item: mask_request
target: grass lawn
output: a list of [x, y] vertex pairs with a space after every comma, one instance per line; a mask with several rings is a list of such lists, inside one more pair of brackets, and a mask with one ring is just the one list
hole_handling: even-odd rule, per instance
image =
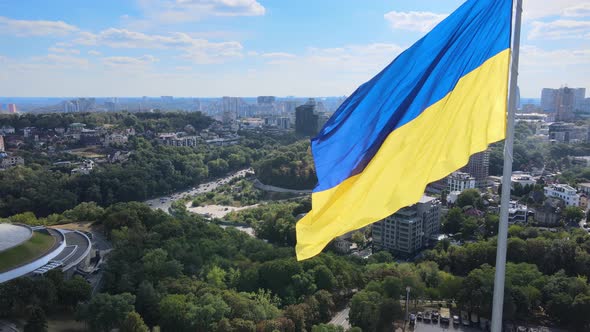
[[24, 263], [29, 262], [43, 255], [54, 245], [55, 239], [50, 235], [37, 232], [33, 232], [32, 237], [26, 242], [20, 245], [0, 253], [0, 272], [4, 272], [20, 265]]

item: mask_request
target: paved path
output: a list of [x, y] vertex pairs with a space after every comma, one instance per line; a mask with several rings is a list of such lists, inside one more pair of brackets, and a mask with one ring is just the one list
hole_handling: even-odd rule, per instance
[[232, 206], [212, 205], [208, 205], [195, 207], [191, 207], [193, 202], [188, 202], [186, 205], [188, 211], [194, 213], [205, 216], [211, 218], [219, 218], [219, 219], [223, 218], [228, 214], [232, 212], [257, 207], [258, 204], [248, 206], [236, 207]]
[[303, 194], [309, 194], [313, 191], [311, 190], [297, 190], [284, 188], [268, 185], [266, 185], [262, 183], [257, 179], [255, 179], [253, 183], [255, 187], [261, 190], [265, 191], [274, 192], [284, 193]]
[[348, 320], [349, 313], [350, 309], [351, 308], [347, 307], [346, 308], [336, 314], [329, 323], [332, 324], [336, 325], [341, 326], [346, 330], [350, 328], [351, 326]]

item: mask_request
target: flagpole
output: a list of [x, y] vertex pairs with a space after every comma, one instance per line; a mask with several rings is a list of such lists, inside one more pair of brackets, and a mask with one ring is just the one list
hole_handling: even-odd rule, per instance
[[502, 186], [500, 220], [499, 225], [494, 286], [491, 329], [492, 332], [502, 332], [502, 321], [505, 279], [508, 226], [508, 221], [511, 185], [511, 180], [513, 156], [514, 128], [516, 106], [516, 95], [518, 75], [520, 38], [521, 28], [522, 4], [522, 0], [516, 0], [515, 14], [512, 44], [512, 55], [510, 73], [510, 81], [508, 103], [507, 129], [504, 150], [504, 160]]

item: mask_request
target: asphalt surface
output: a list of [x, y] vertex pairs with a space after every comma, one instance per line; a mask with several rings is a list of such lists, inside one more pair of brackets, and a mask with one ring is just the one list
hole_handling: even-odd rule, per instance
[[348, 307], [343, 310], [339, 312], [334, 316], [330, 322], [330, 324], [341, 326], [345, 329], [349, 329], [351, 327], [349, 322], [348, 319], [350, 308]]
[[426, 323], [418, 321], [414, 327], [410, 327], [407, 331], [426, 332], [433, 332], [452, 331], [473, 332], [477, 331], [481, 332], [482, 330], [476, 328], [461, 326], [463, 325], [454, 326], [451, 321], [448, 325], [446, 324], [441, 325], [440, 323]]
[[173, 202], [181, 199], [185, 196], [193, 196], [213, 191], [218, 187], [231, 181], [232, 179], [244, 177], [253, 171], [250, 169], [244, 169], [222, 178], [206, 183], [202, 184], [197, 187], [156, 198], [144, 201], [154, 210], [160, 209], [167, 213]]

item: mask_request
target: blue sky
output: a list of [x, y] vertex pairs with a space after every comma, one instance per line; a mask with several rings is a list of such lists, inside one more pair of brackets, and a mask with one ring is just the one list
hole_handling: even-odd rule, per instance
[[[166, 95], [203, 97], [272, 95], [283, 96], [328, 96], [347, 95], [377, 72], [463, 2], [459, 0], [386, 0], [109, 0], [93, 1], [71, 0], [0, 0], [0, 96], [153, 96]], [[590, 0], [526, 0], [521, 53], [520, 84], [522, 97], [539, 97], [541, 87], [590, 87]]]

